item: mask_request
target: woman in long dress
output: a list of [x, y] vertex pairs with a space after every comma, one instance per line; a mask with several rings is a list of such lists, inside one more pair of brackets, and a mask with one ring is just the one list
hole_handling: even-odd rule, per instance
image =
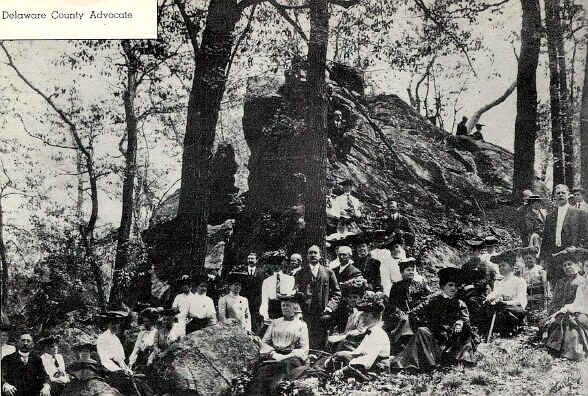
[[[554, 289], [554, 300], [561, 308], [554, 304], [550, 307], [554, 312], [543, 327], [542, 332], [543, 343], [552, 351], [561, 357], [573, 360], [584, 360], [588, 351], [588, 283], [578, 274], [578, 266], [573, 255], [569, 254], [565, 256], [564, 269], [568, 278], [568, 282], [557, 282], [561, 286]], [[573, 290], [575, 298], [570, 302], [570, 294]], [[574, 271], [576, 275], [571, 279]]]
[[145, 374], [149, 374], [153, 360], [159, 350], [159, 334], [158, 329], [155, 325], [159, 317], [159, 312], [154, 308], [147, 308], [142, 311], [140, 315], [143, 326], [137, 337], [133, 350], [129, 358], [129, 368], [134, 369], [135, 372], [141, 372]]
[[300, 305], [305, 299], [305, 295], [300, 292], [292, 296], [280, 296], [283, 317], [273, 320], [266, 331], [263, 339], [263, 343], [260, 352], [262, 362], [249, 388], [249, 395], [267, 395], [275, 393], [277, 386], [282, 380], [291, 378], [301, 371], [303, 366], [307, 363], [309, 348], [308, 327], [302, 319], [302, 312]]
[[400, 354], [390, 361], [390, 367], [394, 370], [408, 368], [423, 370], [430, 370], [442, 364], [449, 364], [458, 362], [471, 364], [475, 362], [473, 358], [472, 331], [470, 325], [468, 309], [464, 302], [457, 298], [457, 288], [460, 271], [456, 268], [442, 268], [438, 274], [441, 293], [432, 297], [426, 302], [413, 309], [409, 316], [414, 333]]
[[227, 280], [229, 287], [229, 293], [221, 297], [220, 298], [218, 304], [218, 319], [222, 322], [231, 319], [237, 319], [245, 329], [251, 331], [251, 316], [249, 308], [249, 303], [246, 297], [240, 295], [243, 282], [245, 282], [247, 274], [245, 273], [230, 273]]

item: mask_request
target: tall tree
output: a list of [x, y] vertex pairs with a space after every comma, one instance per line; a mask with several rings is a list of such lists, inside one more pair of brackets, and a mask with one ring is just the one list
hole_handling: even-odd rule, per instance
[[581, 118], [580, 127], [581, 155], [581, 168], [582, 166], [581, 178], [583, 185], [588, 185], [588, 51], [586, 51], [584, 69], [584, 78], [582, 94], [582, 100], [580, 118]]
[[325, 80], [326, 61], [329, 33], [329, 13], [327, 0], [310, 0], [310, 32], [308, 46], [307, 95], [308, 101], [306, 125], [306, 137], [305, 142], [308, 154], [307, 163], [305, 191], [305, 239], [307, 248], [315, 244], [324, 249], [326, 230], [326, 207], [327, 141], [327, 96]]
[[517, 112], [515, 124], [513, 187], [513, 192], [515, 199], [519, 199], [523, 190], [532, 187], [534, 182], [535, 142], [537, 131], [537, 94], [536, 75], [540, 47], [541, 23], [539, 0], [521, 0], [522, 9], [521, 44], [517, 74]]

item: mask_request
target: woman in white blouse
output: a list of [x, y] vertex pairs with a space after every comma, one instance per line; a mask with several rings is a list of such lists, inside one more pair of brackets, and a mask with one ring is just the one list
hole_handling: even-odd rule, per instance
[[129, 367], [138, 372], [145, 372], [149, 370], [154, 358], [159, 350], [158, 336], [159, 336], [157, 327], [155, 325], [159, 316], [159, 312], [154, 308], [147, 308], [140, 313], [140, 315], [143, 325], [143, 329], [139, 332], [132, 352], [129, 358]]
[[231, 319], [237, 319], [245, 329], [251, 331], [251, 318], [248, 301], [246, 297], [240, 295], [242, 285], [246, 280], [247, 273], [230, 273], [226, 282], [229, 284], [229, 293], [220, 298], [218, 304], [218, 319], [222, 322]]
[[66, 385], [70, 380], [65, 368], [65, 363], [63, 357], [59, 352], [58, 338], [50, 336], [40, 339], [37, 343], [37, 347], [43, 351], [40, 357], [42, 361], [45, 371], [50, 381], [51, 391], [51, 395], [60, 395], [63, 391]]

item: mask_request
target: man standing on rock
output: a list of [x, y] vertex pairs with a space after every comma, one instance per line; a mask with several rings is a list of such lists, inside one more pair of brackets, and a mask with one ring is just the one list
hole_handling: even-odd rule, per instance
[[353, 187], [353, 182], [349, 179], [345, 179], [339, 184], [344, 188], [344, 193], [338, 196], [331, 201], [331, 205], [326, 214], [337, 221], [337, 233], [341, 234], [350, 233], [355, 234], [361, 231], [357, 223], [357, 222], [361, 217], [361, 202], [351, 194]]
[[308, 324], [310, 343], [311, 349], [324, 349], [326, 342], [327, 330], [327, 326], [331, 319], [333, 314], [337, 309], [341, 299], [341, 291], [334, 272], [325, 266], [321, 264], [321, 252], [319, 246], [313, 245], [308, 249], [307, 256], [308, 265], [304, 265], [301, 270], [297, 272], [295, 279], [295, 289], [305, 294], [305, 302], [302, 308], [304, 321]]
[[555, 284], [556, 280], [562, 278], [564, 275], [563, 267], [557, 265], [553, 259], [552, 254], [570, 247], [581, 247], [585, 246], [588, 237], [587, 232], [587, 212], [581, 210], [570, 206], [568, 202], [569, 192], [567, 185], [560, 184], [555, 187], [555, 198], [557, 207], [553, 212], [548, 214], [545, 221], [540, 257], [543, 266], [547, 273], [547, 278], [551, 284]]
[[[390, 217], [387, 220], [385, 227], [386, 231], [395, 233], [399, 230], [405, 234], [409, 234], [410, 236], [414, 237], [414, 231], [408, 219], [403, 215], [399, 213], [399, 207], [397, 201], [390, 201], [389, 205], [389, 209], [391, 213]], [[406, 240], [407, 235], [405, 235]]]
[[356, 266], [363, 274], [368, 283], [368, 288], [373, 291], [382, 291], [382, 285], [380, 271], [381, 261], [371, 257], [369, 247], [367, 241], [361, 241], [357, 246], [356, 251], [357, 255]]

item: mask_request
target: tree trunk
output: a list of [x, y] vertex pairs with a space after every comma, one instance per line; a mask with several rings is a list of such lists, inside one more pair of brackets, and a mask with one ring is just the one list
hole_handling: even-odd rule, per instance
[[121, 43], [127, 62], [127, 78], [125, 91], [123, 96], [126, 124], [126, 134], [127, 146], [123, 153], [125, 157], [125, 167], [122, 194], [122, 210], [117, 242], [117, 248], [114, 267], [113, 282], [109, 300], [109, 304], [113, 306], [119, 306], [124, 300], [125, 281], [127, 277], [125, 273], [129, 260], [129, 244], [134, 208], [134, 187], [136, 171], [137, 141], [137, 118], [135, 113], [134, 102], [136, 96], [138, 59], [128, 40]]
[[177, 216], [181, 223], [183, 230], [178, 232], [178, 238], [181, 238], [179, 268], [184, 273], [196, 273], [203, 267], [207, 249], [207, 227], [210, 205], [210, 164], [212, 160], [216, 126], [226, 83], [225, 71], [229, 62], [233, 43], [235, 26], [239, 19], [240, 13], [233, 0], [211, 0], [208, 10], [208, 15], [200, 47], [196, 48], [196, 38], [191, 39], [196, 56], [193, 83], [188, 103], [187, 120], [182, 163], [181, 185], [178, 212]]
[[513, 191], [515, 199], [519, 199], [523, 190], [533, 186], [535, 175], [534, 169], [535, 155], [535, 144], [537, 129], [537, 96], [536, 75], [540, 46], [540, 35], [541, 25], [540, 8], [538, 0], [521, 0], [522, 10], [521, 47], [518, 64], [517, 81], [517, 114], [515, 124]]
[[584, 186], [588, 186], [588, 51], [586, 51], [586, 55], [584, 71], [584, 79], [582, 95], [581, 114], [580, 130], [581, 152], [582, 182]]
[[574, 150], [574, 135], [572, 127], [572, 106], [569, 97], [567, 85], [567, 73], [565, 53], [560, 13], [560, 0], [551, 0], [552, 2], [554, 36], [556, 40], [557, 55], [559, 71], [559, 79], [560, 115], [562, 131], [565, 171], [564, 171], [566, 183], [570, 189], [574, 186], [575, 173]]
[[2, 266], [1, 283], [1, 306], [3, 311], [6, 311], [6, 308], [8, 300], [8, 263], [6, 255], [6, 252], [3, 235], [3, 211], [2, 200], [0, 197], [0, 262]]
[[473, 115], [469, 120], [467, 124], [468, 135], [474, 127], [479, 121], [482, 115], [491, 109], [505, 101], [514, 91], [516, 87], [517, 83], [516, 81], [510, 85], [502, 95], [493, 101], [481, 107], [476, 111], [475, 111]]
[[565, 162], [563, 150], [561, 110], [560, 105], [560, 79], [565, 77], [560, 75], [558, 59], [557, 40], [557, 27], [555, 26], [554, 9], [554, 3], [558, 0], [545, 0], [545, 10], [546, 14], [545, 18], [547, 34], [549, 64], [550, 76], [550, 103], [552, 131], [553, 172], [553, 185], [566, 184], [565, 166]]
[[326, 185], [327, 163], [326, 141], [327, 135], [327, 97], [325, 80], [326, 60], [328, 43], [329, 15], [327, 0], [310, 0], [310, 33], [308, 47], [307, 93], [308, 102], [306, 126], [307, 128], [305, 141], [308, 152], [305, 191], [305, 240], [307, 248], [316, 244], [324, 251], [326, 231]]

